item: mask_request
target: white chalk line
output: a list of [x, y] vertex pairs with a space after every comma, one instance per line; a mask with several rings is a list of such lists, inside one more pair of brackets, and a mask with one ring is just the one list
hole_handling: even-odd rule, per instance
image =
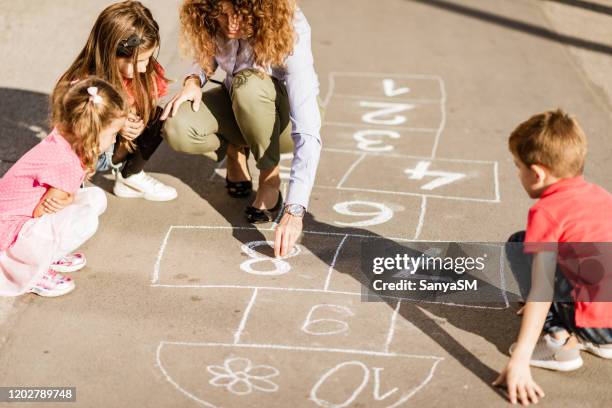
[[244, 312], [238, 328], [234, 335], [234, 343], [237, 344], [240, 342], [240, 338], [244, 330], [251, 310], [255, 302], [259, 288], [255, 288], [253, 291], [253, 294]]
[[328, 75], [328, 89], [327, 93], [325, 97], [322, 101], [322, 106], [327, 109], [331, 98], [334, 93], [335, 89], [335, 81], [334, 74], [335, 73], [331, 72]]
[[500, 202], [500, 195], [499, 176], [499, 171], [498, 166], [499, 168], [498, 161], [494, 162], [494, 175], [495, 191], [495, 195], [497, 202]]
[[[356, 123], [333, 121], [324, 121], [321, 126], [330, 126], [347, 127], [356, 128], [361, 128], [372, 129], [374, 125], [365, 123]], [[434, 133], [438, 132], [438, 128], [425, 128], [411, 127], [388, 125], [384, 125], [384, 129], [396, 130], [400, 130], [406, 132], [423, 132]]]
[[[387, 131], [397, 131], [397, 132], [405, 135], [410, 134], [423, 133], [428, 134], [421, 137], [429, 137], [433, 135], [437, 132], [437, 129], [423, 128], [404, 128], [396, 126], [390, 125], [384, 125], [384, 128], [378, 128], [374, 129], [371, 125], [357, 123], [333, 122], [324, 122], [322, 125], [322, 129], [325, 128], [329, 129], [332, 128], [353, 128], [356, 130]], [[325, 133], [333, 132], [333, 129], [328, 131], [322, 131]], [[326, 145], [330, 142], [326, 138], [325, 145]]]
[[152, 278], [151, 283], [154, 284], [158, 282], [160, 273], [161, 263], [169, 237], [174, 227], [171, 226], [165, 235], [159, 250], [154, 267], [153, 275]]
[[339, 244], [337, 248], [331, 263], [329, 267], [323, 290], [326, 291], [329, 289], [331, 278], [333, 272], [337, 261], [337, 259], [344, 244], [348, 237], [348, 235], [345, 235]]
[[504, 272], [504, 258], [503, 254], [504, 249], [502, 247], [500, 254], [500, 290], [505, 303], [506, 308], [510, 307], [509, 306], [509, 302], [506, 291], [506, 284]]
[[183, 388], [175, 381], [172, 378], [166, 370], [161, 361], [161, 351], [163, 347], [165, 342], [161, 341], [159, 344], [156, 351], [156, 364], [164, 376], [166, 380], [171, 384], [181, 393], [191, 399], [207, 407], [212, 408], [218, 408], [217, 406], [212, 404], [197, 397], [189, 392]]
[[424, 196], [422, 198], [419, 218], [414, 237], [415, 240], [419, 238], [423, 228], [426, 213], [427, 203], [427, 198], [428, 197]]
[[214, 179], [217, 174], [217, 170], [221, 169], [226, 162], [227, 158], [225, 156], [215, 167], [212, 172], [211, 176], [209, 177], [209, 181], [211, 181]]
[[338, 353], [385, 357], [422, 359], [442, 361], [445, 358], [431, 355], [410, 354], [387, 352], [382, 352], [370, 350], [335, 348], [304, 346], [294, 346], [278, 344], [241, 343], [237, 344], [229, 343], [201, 342], [189, 342], [161, 341], [158, 347], [158, 350], [167, 345], [174, 346], [197, 347], [215, 347], [238, 348], [269, 349], [278, 350], [301, 351], [306, 351], [332, 353]]
[[360, 155], [365, 154], [369, 156], [386, 156], [409, 159], [432, 161], [449, 162], [457, 163], [476, 164], [487, 164], [494, 165], [498, 163], [497, 161], [485, 160], [462, 159], [450, 158], [435, 158], [433, 159], [429, 157], [423, 156], [408, 155], [399, 153], [375, 152], [367, 152], [360, 150], [345, 149], [335, 148], [323, 148], [322, 150], [326, 152], [350, 154], [356, 155]]
[[370, 100], [378, 102], [389, 102], [389, 101], [401, 103], [409, 103], [427, 105], [431, 105], [443, 103], [443, 99], [419, 98], [403, 98], [384, 96], [352, 94], [345, 94], [335, 93], [331, 99], [338, 99], [361, 100]]
[[[377, 235], [372, 232], [372, 235], [347, 233], [343, 232], [333, 233], [335, 232], [303, 230], [303, 234], [325, 235], [330, 236], [346, 236], [350, 237], [371, 239], [378, 240], [388, 240], [402, 242], [413, 242], [417, 243], [424, 242], [449, 243], [455, 243], [458, 241], [438, 240], [416, 240], [397, 237], [390, 237]], [[173, 225], [168, 228], [171, 229], [191, 229], [214, 230], [238, 230], [255, 231], [270, 232], [274, 230], [271, 228], [244, 227], [232, 226], [220, 226], [198, 225]], [[501, 247], [501, 245], [494, 242], [468, 241], [461, 241], [461, 243], [470, 244], [479, 244], [483, 246]]]
[[352, 172], [365, 158], [367, 154], [366, 153], [362, 153], [358, 159], [351, 165], [337, 185], [336, 188], [340, 188], [344, 182], [345, 182]]
[[343, 76], [350, 77], [375, 77], [408, 79], [427, 80], [434, 80], [439, 82], [442, 81], [442, 77], [435, 75], [409, 74], [378, 73], [340, 72], [331, 71], [328, 75], [328, 88], [327, 93], [321, 104], [327, 108], [329, 104], [329, 102], [335, 91], [336, 84], [335, 77], [339, 77]]
[[418, 392], [431, 381], [434, 375], [437, 365], [443, 360], [438, 360], [433, 363], [428, 375], [423, 382], [412, 390], [411, 392], [406, 395], [402, 396], [402, 398], [394, 404], [387, 408], [394, 408], [402, 404], [413, 396]]
[[177, 390], [187, 397], [200, 404], [210, 408], [216, 408], [218, 407], [197, 397], [180, 386], [169, 374], [161, 361], [161, 352], [163, 347], [167, 345], [172, 346], [203, 347], [237, 347], [261, 349], [274, 349], [296, 351], [311, 351], [331, 353], [338, 353], [397, 358], [408, 358], [429, 360], [433, 360], [433, 363], [426, 378], [416, 387], [409, 393], [403, 396], [392, 407], [398, 406], [413, 396], [431, 381], [438, 365], [445, 358], [431, 355], [419, 355], [388, 353], [379, 353], [368, 351], [345, 349], [327, 349], [300, 347], [295, 347], [279, 345], [232, 344], [218, 343], [194, 343], [161, 341], [158, 345], [156, 352], [156, 364], [168, 382], [174, 386]]
[[[291, 288], [281, 287], [259, 286], [240, 285], [220, 284], [203, 285], [199, 284], [190, 285], [176, 284], [152, 284], [151, 287], [158, 288], [183, 289], [235, 289], [252, 291], [253, 289], [287, 292], [307, 293], [328, 294], [355, 296], [363, 296], [362, 292], [355, 292], [332, 290], [324, 290], [316, 288]], [[425, 300], [406, 297], [401, 297], [382, 295], [377, 294], [375, 298], [404, 301], [412, 301], [417, 303], [438, 304], [447, 306], [471, 308], [476, 309], [482, 309], [503, 310], [508, 308], [508, 306], [499, 307], [495, 306], [474, 305], [468, 304], [461, 304], [457, 303]]]
[[401, 306], [401, 300], [398, 300], [395, 308], [391, 315], [391, 319], [388, 332], [386, 339], [386, 341], [384, 347], [384, 352], [389, 353], [391, 343], [392, 343], [395, 330], [396, 322], [398, 313]]
[[391, 73], [369, 72], [361, 72], [351, 71], [345, 72], [333, 71], [329, 74], [335, 76], [370, 77], [384, 77], [393, 78], [410, 79], [433, 80], [439, 80], [442, 78], [440, 76], [431, 74], [409, 74]]
[[492, 203], [499, 203], [500, 201], [496, 199], [477, 198], [473, 197], [449, 196], [429, 194], [419, 193], [405, 192], [401, 192], [389, 190], [366, 189], [362, 188], [348, 187], [337, 187], [331, 186], [315, 185], [314, 188], [329, 189], [345, 191], [364, 192], [374, 193], [379, 194], [387, 194], [409, 196], [422, 197], [437, 198], [450, 200], [465, 201], [475, 202]]
[[431, 155], [431, 159], [435, 158], [437, 151], [440, 139], [442, 134], [445, 129], [447, 120], [446, 117], [447, 116], [446, 109], [446, 100], [447, 100], [445, 83], [441, 77], [439, 77], [438, 80], [440, 88], [442, 95], [440, 106], [441, 110], [441, 120], [434, 142]]

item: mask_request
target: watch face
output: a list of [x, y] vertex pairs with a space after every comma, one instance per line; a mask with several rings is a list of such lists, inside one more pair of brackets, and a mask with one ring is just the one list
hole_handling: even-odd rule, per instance
[[287, 212], [292, 215], [294, 216], [303, 217], [305, 213], [305, 208], [300, 205], [297, 204], [287, 205]]

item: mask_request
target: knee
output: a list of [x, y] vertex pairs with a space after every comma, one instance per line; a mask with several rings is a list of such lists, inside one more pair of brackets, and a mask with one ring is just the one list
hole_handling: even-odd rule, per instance
[[99, 214], [92, 208], [87, 214], [83, 216], [81, 228], [82, 240], [84, 242], [90, 239], [95, 234], [98, 229], [99, 225]]
[[238, 73], [234, 78], [232, 85], [232, 105], [234, 109], [243, 112], [249, 112], [256, 106], [267, 103], [274, 105], [275, 99], [271, 92], [274, 87], [273, 83], [270, 77], [262, 73], [251, 70], [245, 70]]
[[106, 194], [101, 188], [97, 187], [88, 187], [78, 191], [76, 199], [77, 203], [81, 203], [90, 208], [92, 213], [96, 215], [96, 218], [105, 212], [107, 207], [107, 201]]
[[186, 141], [187, 135], [186, 129], [182, 120], [178, 116], [173, 118], [168, 118], [165, 122], [163, 128], [163, 132], [164, 138], [167, 144], [174, 150], [178, 152], [185, 152], [187, 149], [187, 145]]
[[[167, 144], [175, 151], [183, 153], [192, 153], [201, 152], [202, 146], [208, 143], [211, 135], [215, 135], [217, 131], [217, 127], [214, 122], [206, 123], [199, 123], [196, 130], [189, 118], [181, 115], [181, 110], [188, 109], [192, 109], [189, 103], [185, 103], [179, 110], [176, 116], [172, 118], [168, 118], [165, 123], [163, 129], [163, 136]], [[201, 105], [200, 109], [205, 108]]]

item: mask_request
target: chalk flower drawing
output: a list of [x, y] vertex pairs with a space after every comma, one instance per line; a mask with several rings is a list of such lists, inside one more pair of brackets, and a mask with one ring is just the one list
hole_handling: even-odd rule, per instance
[[254, 366], [249, 358], [234, 358], [226, 359], [223, 366], [215, 365], [208, 365], [206, 370], [214, 376], [208, 383], [217, 387], [224, 387], [229, 391], [238, 395], [246, 395], [251, 393], [254, 389], [265, 392], [276, 392], [279, 386], [268, 379], [279, 375], [279, 371], [273, 367], [265, 365], [260, 365]]

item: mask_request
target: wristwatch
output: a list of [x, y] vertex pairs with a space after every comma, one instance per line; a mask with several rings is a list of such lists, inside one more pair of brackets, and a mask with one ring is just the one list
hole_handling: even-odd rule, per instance
[[306, 211], [305, 207], [299, 204], [287, 204], [285, 207], [286, 214], [287, 213], [295, 217], [303, 218], [306, 212]]

